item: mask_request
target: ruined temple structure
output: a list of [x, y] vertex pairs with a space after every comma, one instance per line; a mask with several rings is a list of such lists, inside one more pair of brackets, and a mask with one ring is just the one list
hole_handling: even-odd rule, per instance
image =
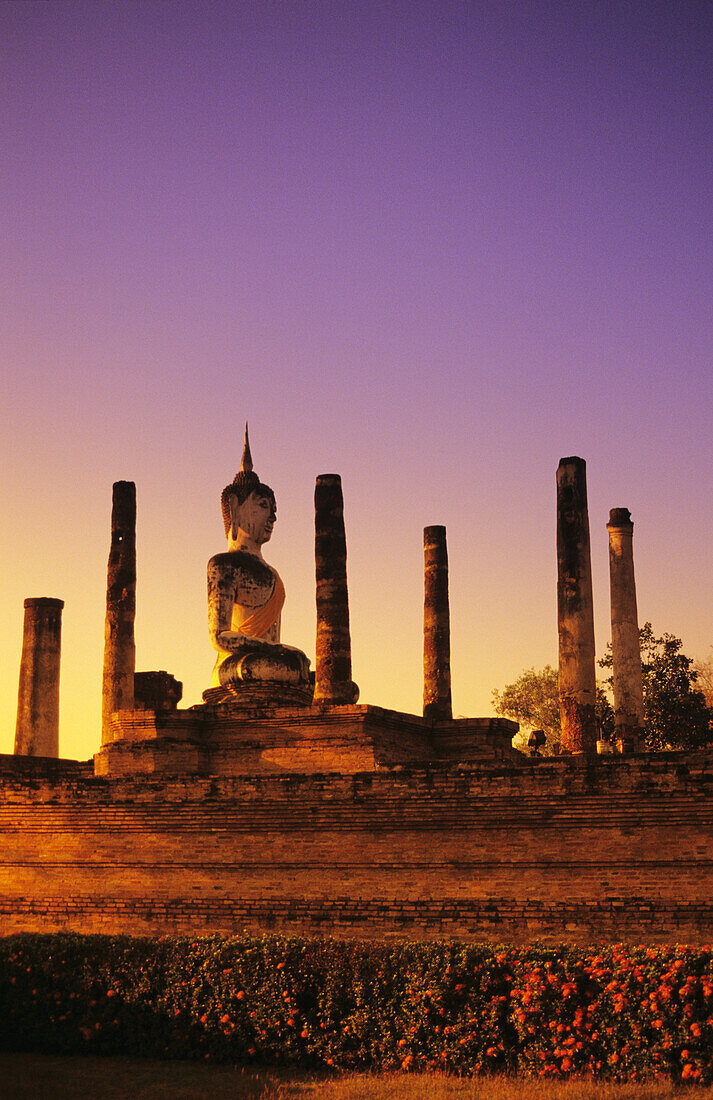
[[[609, 519], [617, 752], [603, 753], [593, 705], [593, 612], [585, 464], [579, 457], [562, 459], [557, 476], [558, 613], [564, 754], [557, 757], [528, 756], [511, 748], [517, 724], [498, 718], [452, 718], [448, 562], [444, 527], [424, 529], [424, 712], [407, 715], [361, 702], [352, 671], [343, 491], [338, 474], [320, 475], [315, 490], [316, 663], [281, 639], [282, 581], [263, 553], [276, 519], [275, 495], [255, 474], [247, 433], [241, 467], [220, 497], [227, 545], [208, 564], [208, 635], [217, 658], [199, 705], [179, 710], [182, 686], [170, 673], [134, 671], [135, 495], [131, 482], [114, 486], [107, 596], [103, 727], [93, 762], [58, 759], [55, 730], [61, 600], [28, 601], [15, 756], [0, 757], [0, 920], [4, 933], [23, 930], [158, 934], [236, 933], [246, 928], [356, 937], [445, 937], [502, 942], [563, 941], [709, 942], [713, 901], [713, 752], [642, 753], [634, 631], [637, 627], [629, 510], [614, 508]], [[37, 735], [28, 716], [41, 713], [48, 719]]]
[[[215, 555], [208, 564], [208, 613], [210, 642], [217, 653], [212, 685], [203, 694], [204, 703], [189, 709], [116, 707], [111, 715], [112, 733], [95, 757], [96, 774], [113, 778], [139, 775], [236, 776], [271, 773], [360, 772], [413, 764], [465, 763], [477, 760], [514, 760], [520, 755], [510, 746], [517, 725], [501, 718], [452, 719], [451, 715], [447, 588], [444, 578], [445, 528], [427, 528], [425, 634], [425, 654], [433, 653], [431, 673], [426, 660], [426, 695], [431, 698], [422, 715], [409, 715], [358, 702], [359, 690], [352, 676], [343, 495], [340, 476], [331, 473], [317, 477], [315, 493], [315, 549], [317, 617], [315, 673], [305, 653], [282, 642], [279, 623], [286, 593], [280, 577], [264, 558], [263, 548], [271, 536], [276, 516], [274, 492], [255, 474], [247, 433], [240, 470], [222, 492], [221, 503], [228, 550]], [[133, 630], [126, 630], [127, 663], [133, 660]], [[431, 563], [428, 547], [435, 537], [435, 557]]]

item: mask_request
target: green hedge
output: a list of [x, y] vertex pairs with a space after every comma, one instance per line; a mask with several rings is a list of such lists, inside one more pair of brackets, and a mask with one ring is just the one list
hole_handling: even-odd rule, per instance
[[27, 934], [0, 939], [0, 1047], [4, 1049], [70, 1053], [84, 1052], [347, 1069], [441, 1069], [462, 1075], [507, 1070], [554, 1077], [582, 1074], [630, 1080], [652, 1075], [705, 1082], [713, 1081], [713, 973], [710, 948], [614, 946], [600, 949], [536, 946], [524, 949], [445, 943], [374, 944], [275, 937], [137, 939], [125, 937]]

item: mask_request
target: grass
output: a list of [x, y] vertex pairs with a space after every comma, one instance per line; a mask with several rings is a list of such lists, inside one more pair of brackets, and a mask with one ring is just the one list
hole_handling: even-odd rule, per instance
[[353, 1074], [333, 1078], [281, 1070], [247, 1070], [188, 1062], [164, 1062], [126, 1058], [68, 1057], [26, 1054], [0, 1054], [0, 1090], [4, 1100], [36, 1100], [41, 1096], [57, 1100], [170, 1100], [322, 1100], [680, 1100], [686, 1093], [696, 1100], [713, 1100], [713, 1088], [686, 1089], [666, 1083], [597, 1084], [585, 1081], [543, 1082], [526, 1078], [484, 1078], [461, 1080], [437, 1074], [418, 1076]]

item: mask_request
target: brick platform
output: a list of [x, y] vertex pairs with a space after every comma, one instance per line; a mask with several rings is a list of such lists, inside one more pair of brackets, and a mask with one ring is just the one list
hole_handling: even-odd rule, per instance
[[256, 774], [237, 777], [108, 778], [89, 776], [87, 766], [67, 761], [16, 763], [16, 758], [0, 758], [0, 925], [4, 931], [64, 929], [142, 934], [232, 932], [247, 928], [366, 937], [453, 937], [524, 944], [534, 939], [575, 941], [710, 942], [713, 929], [713, 753], [652, 754], [587, 761], [580, 758], [474, 762], [465, 767], [412, 766], [351, 774]]
[[156, 713], [142, 710], [122, 711], [113, 716], [114, 741], [95, 755], [96, 773], [113, 777], [145, 774], [238, 776], [243, 774], [293, 772], [308, 773], [332, 771], [350, 774], [409, 764], [464, 763], [480, 760], [517, 760], [521, 755], [510, 746], [518, 724], [502, 718], [464, 719], [437, 721], [368, 705], [247, 708], [203, 705], [187, 710]]

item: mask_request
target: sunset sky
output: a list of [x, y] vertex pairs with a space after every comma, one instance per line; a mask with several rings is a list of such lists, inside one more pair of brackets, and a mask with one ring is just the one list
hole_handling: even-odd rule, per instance
[[101, 672], [112, 481], [135, 480], [138, 504], [137, 669], [166, 669], [184, 682], [184, 705], [199, 703], [213, 664], [206, 623], [205, 562], [225, 546], [218, 497], [238, 467], [247, 418], [256, 472], [277, 492], [278, 524], [265, 554], [287, 585], [282, 639], [314, 656], [314, 480], [319, 473], [341, 473], [345, 499], [354, 671], [363, 702], [419, 713], [422, 703], [423, 526], [448, 526], [455, 714], [490, 715], [492, 693], [527, 668], [556, 662], [555, 470], [562, 455], [587, 459], [598, 652], [610, 638], [606, 520], [612, 506], [632, 510], [640, 621], [681, 636], [687, 653], [704, 659], [713, 643], [711, 400], [713, 396], [713, 5], [708, 2], [601, 0], [384, 0], [20, 2], [0, 4], [0, 342], [2, 403], [0, 753], [13, 748], [24, 597], [64, 598], [60, 747], [63, 756], [86, 758], [99, 747]]

